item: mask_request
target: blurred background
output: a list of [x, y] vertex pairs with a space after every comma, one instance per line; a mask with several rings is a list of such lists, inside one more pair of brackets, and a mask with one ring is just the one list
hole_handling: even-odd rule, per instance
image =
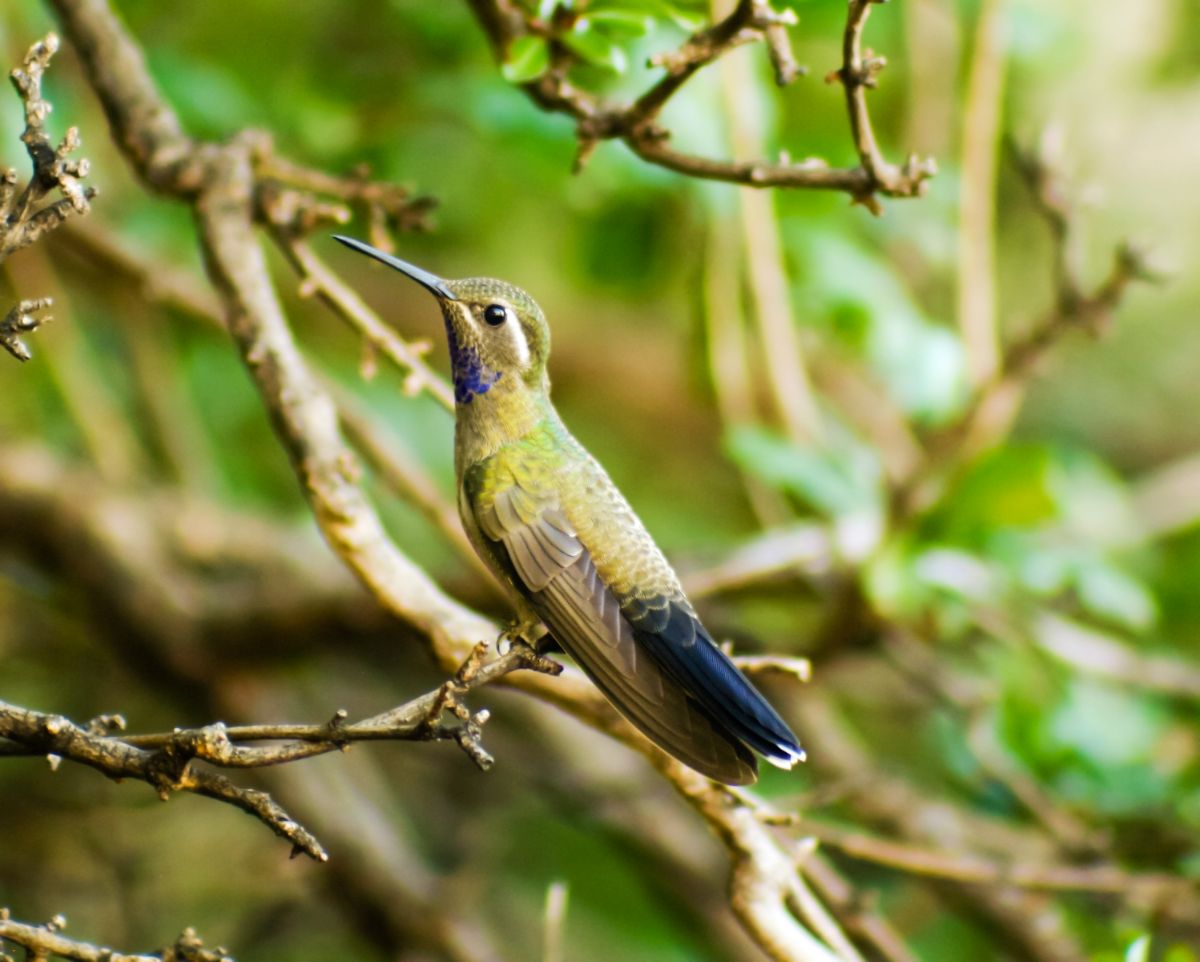
[[[398, 254], [443, 276], [497, 275], [534, 293], [552, 322], [554, 399], [568, 424], [610, 472], [687, 580], [713, 633], [744, 650], [810, 657], [814, 681], [763, 680], [811, 752], [799, 774], [764, 773], [762, 793], [834, 833], [860, 830], [932, 849], [1026, 863], [1104, 866], [1129, 878], [1200, 876], [1200, 523], [1200, 278], [1187, 268], [1200, 256], [1200, 5], [1195, 1], [900, 0], [874, 10], [866, 42], [889, 62], [868, 102], [886, 156], [934, 155], [940, 169], [923, 198], [886, 200], [881, 218], [831, 192], [752, 193], [659, 170], [607, 142], [575, 176], [573, 123], [539, 111], [495, 63], [468, 5], [407, 0], [209, 0], [204, 4], [116, 3], [188, 131], [209, 139], [261, 127], [287, 157], [337, 173], [359, 165], [437, 201], [428, 232], [398, 235]], [[0, 362], [0, 699], [81, 720], [119, 710], [135, 732], [224, 721], [324, 720], [341, 706], [362, 717], [431, 689], [442, 679], [322, 544], [255, 390], [214, 315], [187, 209], [144, 192], [109, 140], [104, 118], [66, 46], [45, 80], [54, 134], [78, 124], [98, 195], [91, 213], [0, 266], [0, 304], [52, 294], [55, 322], [30, 338], [32, 362]], [[374, 745], [266, 773], [260, 780], [333, 850], [328, 867], [286, 858], [286, 848], [240, 812], [187, 795], [162, 806], [148, 788], [30, 759], [0, 763], [0, 902], [26, 921], [66, 913], [72, 935], [133, 950], [163, 943], [188, 924], [242, 958], [538, 959], [547, 886], [566, 883], [565, 958], [757, 959], [725, 904], [725, 853], [638, 756], [526, 697], [487, 688], [470, 699], [494, 712], [484, 740], [499, 762], [484, 776], [447, 744]], [[1186, 962], [1200, 942], [1196, 893], [1163, 901], [1130, 882], [1105, 893], [964, 886], [854, 858], [831, 843], [827, 855], [922, 960], [1120, 959], [1133, 938], [1153, 932], [1153, 957]], [[676, 144], [703, 155], [855, 161], [841, 89], [822, 78], [841, 63], [842, 1], [797, 0], [793, 46], [810, 75], [779, 91], [757, 43], [700, 73], [663, 115]], [[1010, 345], [1054, 315], [1056, 246], [1007, 143], [1051, 161], [1078, 228], [1071, 254], [1087, 293], [1099, 288], [1122, 241], [1144, 245], [1170, 279], [1129, 287], [1101, 339], [1066, 330], [1021, 389], [1022, 399], [975, 448], [950, 443], [987, 381], [988, 329]], [[452, 417], [427, 396], [405, 397], [400, 374], [366, 358], [357, 336], [300, 291], [282, 256], [270, 256], [302, 347], [407, 466], [453, 504]], [[611, 2], [630, 16], [591, 30], [578, 83], [620, 99], [656, 78], [645, 57], [677, 46], [707, 13], [685, 2]], [[505, 603], [437, 526], [369, 469], [364, 478], [399, 544], [456, 596], [499, 618]], [[317, 237], [313, 244], [404, 337], [432, 342], [431, 363], [446, 370], [439, 314], [426, 295]], [[54, 23], [41, 5], [25, 0], [0, 9], [0, 54], [12, 66]], [[0, 95], [0, 163], [24, 169], [20, 102]]]

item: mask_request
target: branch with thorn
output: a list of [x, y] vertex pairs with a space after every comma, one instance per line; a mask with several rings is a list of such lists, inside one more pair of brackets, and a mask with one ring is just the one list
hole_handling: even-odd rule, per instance
[[797, 22], [793, 10], [775, 11], [767, 0], [740, 0], [729, 15], [691, 36], [680, 48], [651, 57], [649, 66], [662, 68], [666, 74], [629, 105], [615, 105], [572, 84], [569, 74], [580, 58], [557, 38], [576, 24], [576, 14], [560, 7], [549, 23], [504, 0], [468, 0], [498, 59], [503, 61], [514, 42], [524, 36], [543, 36], [549, 43], [549, 66], [541, 76], [520, 86], [541, 109], [573, 117], [579, 143], [576, 167], [581, 167], [601, 140], [619, 139], [645, 161], [689, 176], [750, 186], [843, 191], [875, 213], [881, 212], [878, 196], [911, 197], [920, 195], [937, 168], [933, 159], [912, 156], [900, 167], [885, 160], [875, 137], [866, 104], [865, 90], [874, 86], [886, 59], [862, 52], [862, 31], [872, 5], [881, 0], [852, 0], [843, 36], [843, 64], [826, 78], [842, 82], [845, 89], [852, 137], [861, 163], [853, 168], [834, 168], [819, 157], [798, 162], [716, 160], [676, 151], [669, 145], [670, 133], [657, 122], [665, 105], [697, 72], [739, 46], [760, 41], [766, 45], [777, 83], [783, 87], [806, 72], [795, 60], [786, 29]]
[[[88, 160], [70, 158], [80, 145], [77, 127], [70, 128], [56, 147], [44, 127], [53, 106], [42, 97], [42, 78], [59, 46], [58, 36], [51, 33], [31, 47], [21, 66], [11, 71], [10, 78], [24, 106], [25, 127], [21, 136], [32, 165], [31, 176], [23, 188], [18, 188], [19, 178], [15, 169], [0, 166], [0, 263], [13, 253], [34, 243], [72, 216], [88, 213], [90, 200], [97, 194], [95, 188], [81, 184], [88, 173]], [[32, 356], [19, 335], [30, 333], [51, 318], [36, 314], [51, 304], [49, 297], [22, 301], [7, 313], [0, 325], [0, 346], [22, 362]], [[61, 199], [45, 204], [45, 200], [54, 190], [62, 194]]]
[[[329, 856], [318, 840], [265, 792], [236, 785], [227, 776], [196, 765], [197, 761], [219, 769], [252, 769], [294, 762], [343, 749], [357, 741], [454, 741], [481, 770], [487, 771], [495, 761], [482, 745], [482, 728], [488, 718], [487, 710], [472, 713], [463, 700], [467, 692], [521, 668], [556, 675], [562, 668], [523, 643], [513, 644], [505, 654], [488, 661], [489, 643], [478, 644], [453, 677], [428, 694], [381, 714], [351, 724], [342, 710], [324, 724], [295, 725], [281, 724], [228, 726], [220, 722], [200, 728], [145, 735], [124, 734], [125, 720], [121, 715], [103, 715], [81, 726], [60, 715], [42, 714], [0, 700], [0, 757], [48, 755], [54, 768], [64, 759], [91, 767], [115, 779], [133, 778], [150, 784], [165, 802], [176, 792], [186, 791], [231, 804], [254, 816], [293, 845], [293, 852], [326, 862]], [[280, 744], [256, 746], [250, 743], [270, 741]]]

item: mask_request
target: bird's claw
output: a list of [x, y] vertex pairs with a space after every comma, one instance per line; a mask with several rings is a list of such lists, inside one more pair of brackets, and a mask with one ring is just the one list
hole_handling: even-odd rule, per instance
[[539, 641], [547, 635], [548, 631], [544, 625], [536, 621], [514, 621], [498, 634], [496, 641], [496, 647], [498, 654], [502, 656], [507, 654], [514, 643], [523, 642], [536, 652], [538, 648]]

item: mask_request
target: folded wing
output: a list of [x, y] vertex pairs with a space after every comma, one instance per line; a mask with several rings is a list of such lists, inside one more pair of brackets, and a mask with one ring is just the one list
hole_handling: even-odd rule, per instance
[[557, 640], [628, 720], [671, 754], [702, 773], [728, 784], [746, 784], [757, 778], [756, 761], [747, 744], [776, 764], [788, 766], [803, 755], [786, 725], [710, 639], [682, 597], [618, 596], [599, 574], [595, 558], [552, 493], [532, 492], [515, 483], [475, 505], [474, 518], [497, 558]]

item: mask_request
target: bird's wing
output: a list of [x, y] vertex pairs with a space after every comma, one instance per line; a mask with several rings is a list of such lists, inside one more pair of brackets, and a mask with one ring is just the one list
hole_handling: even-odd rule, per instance
[[757, 777], [756, 761], [745, 745], [649, 653], [638, 644], [637, 633], [622, 609], [621, 602], [598, 572], [595, 559], [562, 507], [552, 485], [523, 484], [515, 480], [498, 490], [493, 486], [481, 497], [477, 480], [468, 473], [464, 488], [475, 520], [492, 553], [565, 651], [572, 656], [612, 703], [632, 723], [665, 750], [702, 773], [728, 784], [747, 784]]
[[[571, 513], [560, 501], [557, 486], [537, 476], [514, 475], [502, 486], [488, 485], [485, 497], [474, 497], [468, 475], [468, 495], [480, 533], [494, 546], [491, 552], [558, 641], [626, 717], [661, 746], [696, 769], [722, 781], [742, 783], [756, 778], [755, 760], [745, 744], [787, 769], [804, 755], [795, 737], [773, 709], [704, 631], [659, 550], [597, 464], [588, 502], [601, 510]], [[614, 577], [613, 548], [626, 552], [644, 578], [642, 584]]]

